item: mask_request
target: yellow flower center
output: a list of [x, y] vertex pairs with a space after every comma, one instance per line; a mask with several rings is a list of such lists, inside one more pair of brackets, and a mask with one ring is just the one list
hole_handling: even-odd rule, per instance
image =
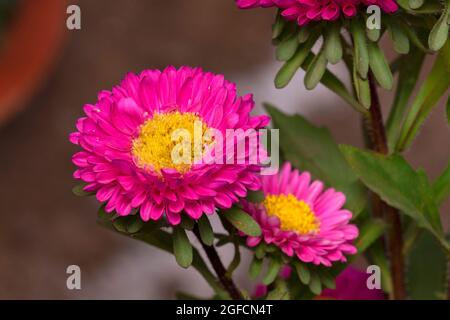
[[167, 113], [155, 113], [152, 118], [148, 120], [141, 126], [139, 136], [132, 141], [132, 153], [138, 166], [142, 168], [150, 168], [160, 174], [162, 169], [174, 169], [181, 173], [186, 173], [196, 161], [200, 161], [207, 145], [203, 144], [203, 137], [206, 131], [209, 129], [199, 116], [194, 113], [182, 113], [176, 111]]
[[281, 225], [281, 229], [287, 231], [294, 231], [302, 235], [305, 235], [319, 232], [320, 228], [320, 222], [316, 217], [314, 213], [308, 205], [302, 200], [298, 200], [293, 194], [284, 195], [283, 193], [278, 195], [267, 195], [264, 200], [263, 204], [269, 216], [276, 216], [279, 218]]

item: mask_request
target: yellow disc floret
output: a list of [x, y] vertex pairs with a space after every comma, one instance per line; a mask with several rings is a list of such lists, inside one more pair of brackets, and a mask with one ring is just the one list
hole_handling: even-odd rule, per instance
[[152, 118], [148, 120], [141, 126], [139, 135], [132, 143], [132, 153], [138, 166], [144, 168], [150, 168], [159, 174], [162, 169], [174, 169], [181, 173], [186, 173], [197, 160], [201, 160], [205, 147], [203, 143], [203, 136], [208, 128], [202, 120], [197, 114], [188, 112], [184, 113], [176, 111], [167, 113], [155, 113]]
[[279, 218], [282, 230], [289, 231], [294, 231], [302, 235], [317, 233], [320, 229], [320, 222], [315, 215], [307, 203], [302, 200], [297, 199], [294, 195], [290, 194], [287, 195], [283, 194], [277, 195], [267, 195], [264, 200], [263, 204], [269, 216], [276, 216]]

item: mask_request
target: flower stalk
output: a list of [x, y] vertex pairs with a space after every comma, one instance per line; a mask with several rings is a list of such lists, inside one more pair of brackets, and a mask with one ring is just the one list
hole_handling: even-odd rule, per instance
[[[403, 242], [402, 233], [402, 227], [400, 217], [398, 210], [390, 206], [379, 198], [379, 196], [374, 195], [374, 215], [377, 217], [384, 217], [389, 226], [388, 243], [388, 248], [391, 258], [391, 270], [393, 281], [393, 298], [397, 300], [405, 299], [404, 272]], [[377, 152], [387, 155], [389, 151], [379, 98], [378, 96], [376, 83], [372, 73], [369, 73], [369, 80], [371, 95], [371, 100], [370, 115], [367, 122], [369, 127], [368, 131], [371, 142], [371, 149]]]

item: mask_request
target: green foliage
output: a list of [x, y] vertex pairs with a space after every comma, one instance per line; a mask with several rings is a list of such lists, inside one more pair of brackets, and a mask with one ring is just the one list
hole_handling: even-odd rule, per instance
[[274, 289], [269, 292], [266, 298], [266, 300], [289, 300], [290, 298], [289, 290], [287, 285], [285, 281], [280, 279], [276, 280], [278, 281], [275, 281]]
[[354, 18], [351, 22], [350, 29], [353, 37], [354, 49], [354, 62], [357, 72], [361, 79], [365, 80], [367, 78], [369, 67], [369, 55], [367, 45], [366, 34], [365, 34], [363, 22], [359, 19]]
[[233, 207], [227, 211], [223, 213], [223, 217], [229, 222], [237, 229], [247, 235], [257, 237], [261, 235], [261, 229], [259, 225], [249, 214], [245, 212], [241, 209], [237, 207]]
[[312, 176], [323, 181], [329, 186], [343, 192], [347, 197], [347, 201], [346, 205], [356, 217], [366, 205], [366, 194], [364, 188], [359, 182], [357, 177], [350, 168], [335, 142], [326, 128], [317, 128], [300, 115], [288, 116], [272, 106], [266, 104], [266, 108], [271, 117], [275, 128], [289, 128], [289, 130], [280, 130], [280, 147], [284, 157], [293, 164], [294, 167], [311, 172]]
[[178, 265], [184, 268], [188, 268], [192, 264], [193, 258], [193, 249], [184, 229], [180, 227], [174, 227], [173, 232], [173, 251]]
[[425, 232], [419, 237], [407, 258], [407, 286], [410, 299], [429, 300], [441, 299], [446, 300], [447, 296], [448, 270], [448, 260], [446, 254], [442, 249], [438, 241], [429, 233]]
[[324, 75], [327, 68], [327, 63], [328, 63], [325, 50], [322, 48], [318, 55], [317, 54], [307, 68], [305, 78], [304, 77], [305, 88], [309, 90], [313, 90], [319, 83]]
[[447, 92], [450, 85], [450, 41], [447, 41], [445, 47], [441, 50], [439, 55], [436, 60], [432, 69], [424, 83], [421, 86], [417, 95], [414, 99], [404, 123], [397, 146], [397, 151], [404, 151], [411, 143], [417, 134], [419, 129], [425, 120], [442, 96]]
[[365, 252], [384, 232], [386, 228], [385, 224], [378, 220], [371, 220], [361, 224], [360, 230], [360, 234], [355, 243], [355, 245], [359, 253]]
[[206, 215], [202, 215], [200, 219], [198, 221], [198, 226], [200, 235], [202, 242], [208, 246], [209, 246], [213, 245], [214, 241], [214, 235], [212, 227], [208, 218]]
[[330, 26], [327, 32], [325, 38], [324, 48], [326, 57], [328, 61], [332, 64], [337, 64], [342, 59], [343, 55], [343, 49], [341, 40], [340, 35], [340, 25], [335, 23]]
[[341, 150], [353, 170], [367, 187], [377, 194], [387, 203], [409, 216], [422, 227], [432, 232], [435, 236], [439, 238], [442, 244], [448, 248], [448, 244], [443, 240], [443, 232], [438, 208], [434, 198], [434, 194], [432, 188], [423, 172], [414, 170], [407, 162], [404, 158], [399, 155], [386, 156], [376, 153], [362, 150], [349, 146], [341, 146]]
[[251, 191], [251, 190], [247, 192], [247, 200], [250, 202], [256, 203], [260, 203], [264, 201], [264, 193], [261, 191]]
[[429, 41], [428, 41], [430, 49], [437, 51], [441, 49], [448, 40], [449, 28], [449, 24], [448, 20], [450, 15], [450, 0], [445, 0], [445, 8], [442, 14], [432, 29], [429, 36]]
[[253, 258], [251, 263], [249, 267], [249, 273], [250, 279], [254, 280], [258, 277], [261, 272], [263, 264], [263, 260], [262, 259], [258, 259], [255, 254], [255, 256]]
[[369, 42], [368, 45], [369, 59], [370, 63], [370, 68], [374, 74], [375, 78], [380, 85], [382, 87], [388, 90], [391, 90], [393, 85], [393, 76], [390, 67], [385, 58], [384, 54], [377, 44], [373, 42]]
[[447, 200], [450, 195], [450, 162], [449, 162], [446, 169], [444, 171], [433, 184], [433, 190], [437, 204], [439, 205], [446, 200]]
[[269, 285], [273, 282], [274, 282], [278, 275], [281, 269], [282, 265], [282, 260], [275, 256], [271, 257], [267, 272], [264, 276], [262, 281], [264, 285]]

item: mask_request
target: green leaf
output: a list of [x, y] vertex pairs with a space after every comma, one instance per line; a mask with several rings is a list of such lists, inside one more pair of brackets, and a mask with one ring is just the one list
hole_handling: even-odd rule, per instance
[[84, 191], [84, 187], [86, 187], [86, 184], [84, 183], [82, 183], [77, 185], [72, 189], [72, 193], [77, 196], [82, 197], [90, 196], [95, 194], [94, 192], [90, 192]]
[[366, 222], [360, 226], [359, 234], [360, 234], [356, 241], [355, 245], [359, 253], [363, 253], [384, 233], [385, 229], [385, 225], [382, 221], [376, 220], [371, 220]]
[[321, 270], [321, 271], [319, 274], [322, 285], [326, 288], [331, 289], [335, 289], [336, 287], [335, 279], [330, 273], [325, 270]]
[[433, 190], [437, 204], [439, 205], [441, 204], [446, 200], [447, 200], [450, 195], [450, 162], [449, 162], [446, 169], [444, 171], [433, 184]]
[[397, 85], [395, 97], [393, 103], [386, 126], [388, 142], [390, 151], [394, 149], [400, 134], [401, 126], [407, 107], [409, 99], [416, 85], [421, 69], [424, 60], [425, 54], [416, 48], [413, 48], [407, 56], [400, 60], [399, 65], [399, 77]]
[[321, 280], [319, 276], [316, 272], [312, 272], [314, 273], [311, 273], [311, 277], [309, 285], [310, 290], [316, 295], [320, 295], [322, 291], [322, 285]]
[[434, 107], [443, 95], [447, 92], [450, 85], [450, 41], [448, 41], [440, 53], [435, 62], [433, 67], [428, 76], [421, 86], [417, 95], [414, 99], [404, 123], [396, 149], [399, 151], [404, 151], [410, 144], [416, 135], [419, 129]]
[[[326, 87], [332, 91], [339, 96], [357, 111], [364, 114], [368, 111], [363, 107], [348, 91], [343, 83], [332, 73], [328, 70], [326, 70], [320, 82]], [[314, 59], [315, 55], [311, 52], [301, 67], [305, 70], [307, 70], [309, 66]]]
[[277, 277], [279, 273], [282, 266], [282, 264], [281, 260], [275, 257], [273, 257], [270, 262], [267, 272], [263, 278], [263, 284], [268, 285], [270, 285]]
[[276, 49], [276, 59], [279, 61], [286, 61], [292, 58], [296, 51], [298, 46], [299, 46], [298, 40], [296, 35], [291, 35], [291, 36], [281, 41], [278, 45]]
[[290, 298], [289, 291], [286, 283], [284, 280], [278, 279], [275, 283], [275, 288], [267, 294], [266, 300], [289, 300]]
[[351, 24], [351, 32], [353, 37], [354, 47], [354, 62], [357, 71], [359, 75], [362, 79], [367, 79], [367, 76], [369, 68], [369, 57], [367, 47], [366, 34], [365, 36], [364, 28], [362, 22], [358, 19], [352, 19]]
[[99, 209], [97, 215], [98, 220], [101, 221], [108, 221], [112, 220], [112, 219], [114, 215], [105, 211], [105, 207], [103, 204]]
[[360, 213], [365, 206], [366, 202], [366, 192], [356, 176], [345, 160], [336, 143], [327, 129], [316, 127], [300, 115], [288, 116], [267, 103], [265, 107], [272, 118], [274, 128], [289, 128], [289, 130], [280, 130], [280, 148], [286, 160], [290, 161], [294, 167], [310, 172], [314, 178], [324, 181], [327, 186], [332, 187], [344, 193], [347, 198], [346, 207], [353, 212], [355, 218]]
[[421, 235], [407, 258], [407, 285], [410, 298], [420, 300], [433, 300], [446, 298], [447, 294], [448, 272], [448, 261], [445, 253], [440, 246], [436, 239], [427, 232], [421, 234]]
[[257, 222], [247, 213], [241, 209], [237, 207], [233, 207], [227, 211], [223, 213], [223, 216], [237, 229], [247, 235], [257, 237], [261, 235], [261, 229]]
[[192, 264], [193, 258], [193, 249], [184, 229], [180, 227], [175, 227], [173, 231], [173, 251], [178, 265], [184, 268], [188, 268]]
[[261, 242], [255, 249], [255, 254], [256, 258], [261, 259], [261, 260], [265, 257], [266, 253], [266, 247], [267, 247], [265, 243]]
[[139, 232], [144, 226], [144, 222], [141, 220], [139, 215], [134, 215], [136, 216], [130, 216], [134, 218], [128, 223], [127, 228], [127, 232], [131, 234]]
[[388, 30], [391, 38], [393, 42], [395, 51], [400, 54], [407, 54], [410, 49], [409, 37], [402, 25], [402, 24], [396, 22], [396, 18], [392, 19], [386, 15], [384, 18], [388, 26]]
[[328, 63], [325, 52], [323, 48], [317, 56], [316, 56], [308, 67], [304, 80], [305, 86], [307, 90], [312, 90], [318, 85], [324, 74], [327, 68], [327, 63]]
[[403, 157], [396, 155], [387, 156], [372, 152], [360, 150], [354, 147], [342, 145], [341, 150], [349, 164], [367, 187], [380, 196], [382, 200], [413, 218], [420, 226], [433, 232], [436, 236], [441, 237], [443, 233], [438, 209], [434, 199], [431, 187], [426, 177], [422, 172], [416, 172], [407, 162]]
[[340, 25], [335, 23], [331, 25], [326, 34], [324, 48], [326, 57], [328, 61], [332, 64], [336, 64], [342, 59], [343, 53], [343, 49], [340, 37]]
[[304, 44], [300, 45], [297, 51], [293, 57], [283, 65], [277, 74], [275, 78], [275, 84], [276, 88], [282, 88], [286, 86], [290, 81], [301, 66], [305, 60], [318, 38], [318, 33], [310, 36]]
[[247, 193], [247, 200], [250, 201], [248, 202], [259, 203], [263, 202], [265, 197], [263, 192], [261, 191], [255, 191], [249, 190]]
[[287, 21], [281, 16], [280, 12], [278, 12], [276, 18], [275, 22], [272, 27], [272, 39], [276, 39], [277, 38], [281, 35], [283, 31]]
[[300, 29], [298, 35], [298, 39], [299, 43], [304, 43], [308, 40], [311, 33], [311, 28], [307, 25], [300, 27]]
[[370, 67], [376, 79], [380, 86], [388, 90], [391, 90], [393, 85], [393, 76], [388, 63], [382, 51], [379, 47], [377, 43], [369, 42], [368, 45], [369, 59], [370, 63]]
[[203, 243], [208, 246], [212, 246], [214, 242], [214, 233], [207, 215], [202, 215], [200, 219], [198, 221], [198, 225], [199, 229], [200, 237]]
[[298, 276], [300, 280], [303, 284], [308, 285], [311, 279], [311, 274], [307, 266], [301, 262], [297, 261], [296, 263], [295, 261], [295, 268], [297, 272]]
[[430, 33], [428, 41], [430, 49], [434, 51], [438, 51], [444, 46], [448, 39], [449, 30], [448, 19], [450, 15], [450, 11], [449, 0], [445, 4], [445, 8], [442, 14], [433, 28]]
[[424, 3], [424, 0], [409, 0], [409, 7], [412, 9], [417, 9], [421, 7]]
[[353, 81], [355, 90], [358, 100], [364, 108], [369, 109], [371, 105], [371, 95], [369, 81], [368, 79], [362, 79], [358, 73], [354, 64], [353, 71]]
[[258, 259], [255, 254], [255, 256], [253, 258], [249, 268], [249, 275], [251, 280], [255, 280], [259, 275], [261, 272], [263, 264], [263, 260], [262, 259]]

